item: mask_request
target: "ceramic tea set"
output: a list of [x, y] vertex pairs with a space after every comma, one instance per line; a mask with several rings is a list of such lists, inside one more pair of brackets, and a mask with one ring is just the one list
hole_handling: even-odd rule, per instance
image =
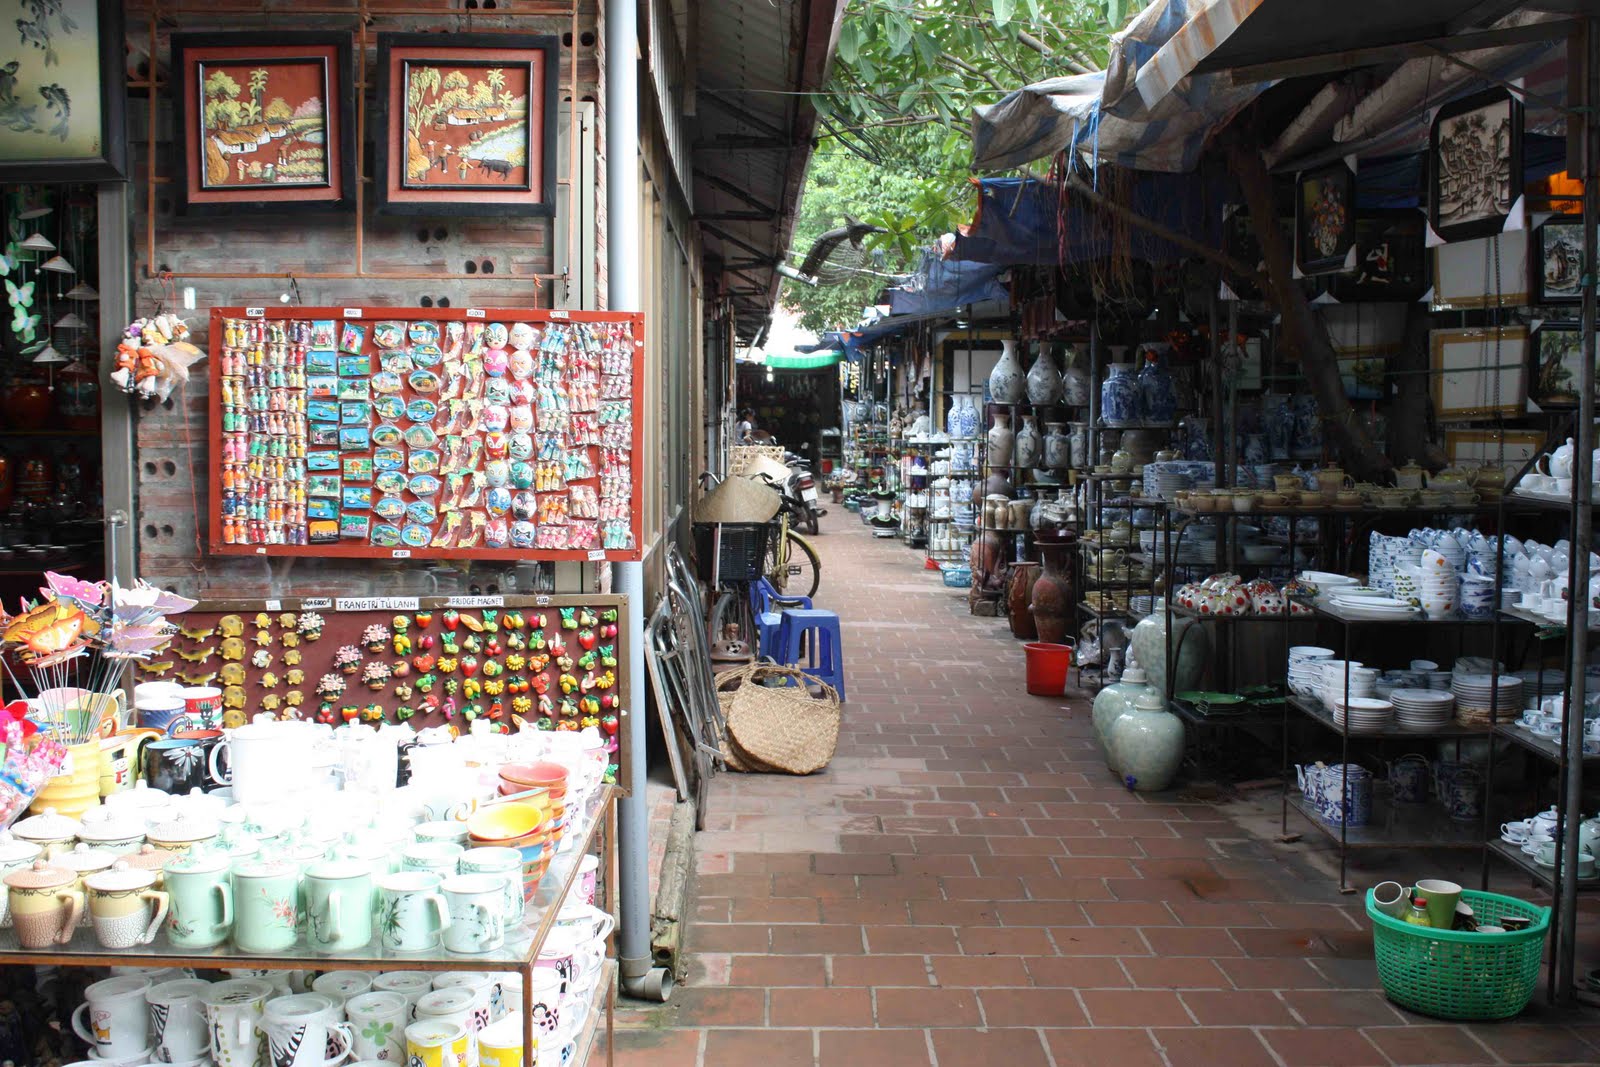
[[[1571, 499], [1575, 461], [1575, 441], [1568, 437], [1562, 445], [1537, 459], [1533, 469], [1523, 476], [1513, 492], [1513, 496], [1526, 496], [1544, 500], [1566, 501]], [[1600, 449], [1595, 449], [1591, 470], [1595, 478], [1600, 479]]]
[[[1501, 841], [1515, 847], [1543, 868], [1555, 868], [1561, 846], [1559, 813], [1554, 806], [1527, 818], [1503, 823], [1500, 828]], [[1579, 850], [1576, 874], [1581, 881], [1597, 877], [1596, 853], [1600, 851], [1600, 814], [1582, 821], [1579, 826]]]

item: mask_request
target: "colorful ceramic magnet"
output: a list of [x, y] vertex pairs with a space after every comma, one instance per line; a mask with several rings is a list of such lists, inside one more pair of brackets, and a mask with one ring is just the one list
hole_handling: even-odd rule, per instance
[[372, 505], [372, 511], [381, 518], [388, 520], [397, 520], [406, 514], [406, 502], [398, 496], [385, 495], [378, 498]]
[[399, 396], [387, 395], [377, 397], [374, 401], [374, 410], [379, 418], [392, 421], [401, 418], [405, 412], [405, 402]]
[[399, 449], [389, 448], [380, 448], [373, 453], [374, 468], [379, 471], [398, 470], [404, 467], [406, 459], [405, 453]]
[[412, 421], [420, 423], [432, 422], [438, 414], [438, 407], [436, 403], [425, 398], [414, 398], [407, 403], [405, 411], [406, 417]]
[[405, 324], [398, 321], [381, 321], [373, 324], [373, 343], [382, 348], [393, 348], [401, 344], [405, 338]]
[[413, 523], [405, 526], [401, 533], [401, 540], [405, 545], [416, 548], [426, 547], [431, 537], [431, 531], [428, 527]]
[[401, 392], [404, 386], [404, 381], [399, 374], [388, 371], [382, 371], [372, 377], [372, 389], [379, 394], [396, 394]]
[[437, 495], [441, 486], [440, 480], [436, 476], [429, 474], [418, 474], [410, 478], [406, 486], [414, 495], [420, 498], [427, 498]]
[[404, 438], [402, 432], [398, 426], [388, 423], [382, 423], [372, 429], [371, 434], [371, 440], [376, 446], [391, 447], [401, 444]]
[[401, 530], [395, 526], [387, 523], [374, 525], [372, 532], [372, 543], [379, 547], [398, 547], [401, 542]]
[[429, 370], [415, 370], [406, 379], [411, 389], [420, 394], [431, 394], [438, 391], [441, 383], [438, 375]]
[[419, 320], [409, 323], [408, 333], [411, 341], [415, 344], [437, 344], [441, 333], [436, 322], [425, 320]]
[[437, 444], [438, 437], [435, 431], [429, 426], [425, 424], [418, 424], [410, 427], [406, 430], [404, 435], [406, 443], [413, 448], [429, 448]]
[[425, 449], [411, 452], [407, 459], [407, 469], [411, 474], [432, 473], [438, 469], [439, 463], [439, 456], [436, 451]]
[[353, 323], [345, 322], [340, 333], [339, 346], [340, 350], [347, 353], [357, 354], [361, 352], [365, 342], [366, 330], [364, 326]]
[[411, 351], [412, 358], [419, 367], [435, 367], [443, 360], [443, 352], [437, 345], [429, 344], [414, 345]]
[[396, 470], [386, 470], [378, 473], [374, 481], [375, 488], [381, 493], [396, 493], [406, 488], [407, 480], [403, 472]]
[[364, 378], [372, 375], [370, 357], [363, 355], [339, 355], [337, 364], [338, 374], [342, 377], [351, 377]]

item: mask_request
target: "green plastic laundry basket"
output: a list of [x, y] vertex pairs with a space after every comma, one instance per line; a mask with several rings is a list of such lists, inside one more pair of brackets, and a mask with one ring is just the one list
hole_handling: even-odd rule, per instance
[[1403, 1007], [1433, 1017], [1456, 1020], [1487, 1020], [1513, 1017], [1523, 1010], [1536, 989], [1550, 910], [1504, 895], [1464, 890], [1460, 899], [1471, 907], [1478, 922], [1491, 926], [1504, 916], [1521, 916], [1532, 920], [1524, 931], [1486, 934], [1435, 929], [1406, 923], [1377, 910], [1370, 889], [1366, 899], [1367, 914], [1372, 921], [1377, 968], [1386, 996]]

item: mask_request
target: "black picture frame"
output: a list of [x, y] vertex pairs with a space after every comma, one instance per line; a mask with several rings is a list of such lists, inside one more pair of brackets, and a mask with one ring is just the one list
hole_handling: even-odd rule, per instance
[[1356, 302], [1415, 301], [1426, 293], [1431, 281], [1431, 258], [1428, 254], [1423, 215], [1416, 210], [1393, 209], [1359, 213], [1355, 220], [1354, 244], [1357, 262], [1354, 269], [1329, 278], [1329, 293], [1341, 301]]
[[[1307, 276], [1343, 271], [1355, 238], [1354, 174], [1342, 161], [1303, 172], [1297, 177], [1295, 189], [1295, 247], [1296, 265], [1302, 274]], [[1328, 229], [1329, 242], [1321, 245], [1313, 244], [1313, 238]]]
[[1528, 401], [1547, 411], [1576, 409], [1580, 400], [1577, 388], [1563, 389], [1564, 382], [1575, 382], [1582, 365], [1582, 336], [1580, 322], [1564, 321], [1544, 321], [1531, 334], [1529, 344]]
[[[1539, 225], [1529, 244], [1531, 260], [1529, 269], [1534, 288], [1534, 303], [1542, 305], [1581, 305], [1582, 248], [1583, 244], [1581, 219], [1574, 217], [1554, 217]], [[1551, 274], [1553, 254], [1559, 264], [1556, 275]]]
[[[377, 35], [376, 90], [373, 115], [374, 168], [372, 194], [376, 214], [433, 217], [486, 217], [513, 216], [555, 218], [557, 199], [557, 108], [561, 106], [559, 74], [561, 43], [556, 35], [503, 33], [381, 33]], [[538, 186], [507, 187], [498, 185], [440, 187], [439, 192], [424, 199], [396, 199], [397, 188], [414, 197], [420, 191], [407, 183], [404, 164], [400, 162], [400, 178], [396, 181], [393, 124], [399, 121], [403, 134], [405, 118], [393, 105], [395, 49], [431, 49], [445, 50], [473, 49], [483, 53], [481, 58], [450, 57], [440, 62], [493, 66], [492, 52], [543, 52], [543, 70], [538, 80], [542, 87], [543, 109], [538, 118], [541, 128], [535, 131], [531, 103], [528, 121], [530, 147], [536, 139], [541, 151], [541, 176]], [[488, 200], [482, 196], [511, 192], [525, 194], [518, 200]], [[460, 198], [451, 199], [451, 190], [460, 190]], [[534, 79], [530, 72], [530, 96]]]
[[[1523, 183], [1523, 105], [1509, 91], [1498, 89], [1472, 95], [1441, 106], [1430, 129], [1428, 161], [1428, 221], [1438, 237], [1448, 242], [1479, 238], [1501, 233], [1511, 209], [1521, 195]], [[1469, 196], [1479, 201], [1477, 209], [1455, 206]], [[1482, 202], [1487, 196], [1496, 210], [1484, 212]], [[1485, 116], [1475, 130], [1471, 116]], [[1500, 129], [1503, 124], [1506, 131], [1502, 144]], [[1464, 143], [1469, 135], [1474, 144]]]
[[[307, 214], [354, 210], [357, 177], [354, 60], [351, 34], [346, 32], [296, 31], [276, 32], [173, 33], [171, 39], [169, 90], [174, 117], [172, 142], [175, 168], [172, 180], [175, 209], [179, 214], [196, 217], [241, 214]], [[241, 54], [229, 63], [271, 65], [297, 61], [294, 52], [305, 51], [304, 62], [320, 59], [309, 50], [329, 50], [337, 69], [326, 75], [325, 115], [336, 118], [336, 136], [326, 139], [328, 181], [283, 186], [271, 190], [263, 187], [208, 187], [194, 180], [190, 168], [201, 163], [195, 156], [201, 131], [190, 126], [200, 118], [191, 112], [187, 89], [190, 53], [201, 53], [196, 66], [206, 63], [203, 52], [218, 49], [237, 49]], [[334, 188], [335, 195], [318, 197], [313, 195]], [[268, 191], [280, 194], [274, 198], [260, 195]], [[191, 133], [197, 136], [191, 147]]]
[[[20, 158], [13, 156], [0, 161], [0, 182], [91, 182], [127, 180], [126, 86], [124, 5], [118, 0], [95, 0], [101, 129], [97, 156]], [[73, 52], [71, 46], [57, 45], [57, 54]], [[8, 61], [0, 56], [0, 64]]]
[[[1223, 235], [1223, 252], [1231, 258], [1247, 266], [1256, 267], [1262, 263], [1264, 257], [1252, 218], [1244, 204], [1233, 204], [1224, 206]], [[1255, 281], [1237, 277], [1230, 272], [1225, 277], [1225, 282], [1239, 299], [1248, 301], [1262, 299], [1263, 294]]]

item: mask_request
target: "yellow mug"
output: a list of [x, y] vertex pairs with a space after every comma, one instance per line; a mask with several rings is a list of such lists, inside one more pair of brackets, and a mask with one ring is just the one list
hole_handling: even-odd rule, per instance
[[[479, 1067], [522, 1067], [525, 1061], [524, 1056], [522, 1016], [520, 1012], [513, 1012], [478, 1031]], [[538, 1057], [537, 1030], [534, 1047], [528, 1051], [526, 1062], [535, 1062]]]
[[444, 1019], [423, 1019], [408, 1025], [405, 1030], [408, 1067], [468, 1067], [469, 1034], [461, 1024]]

